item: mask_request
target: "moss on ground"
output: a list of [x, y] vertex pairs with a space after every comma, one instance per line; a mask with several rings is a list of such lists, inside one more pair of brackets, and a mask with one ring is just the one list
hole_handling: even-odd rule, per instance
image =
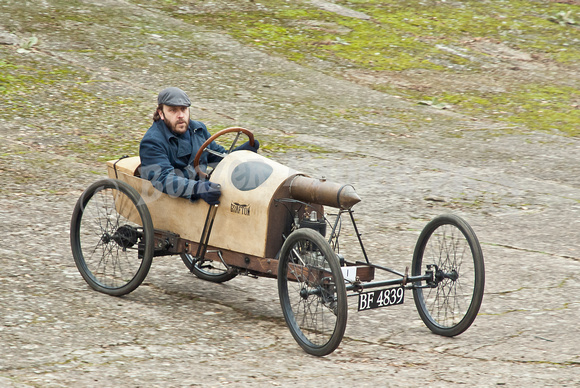
[[518, 89], [512, 92], [484, 95], [475, 93], [458, 95], [446, 94], [441, 96], [441, 100], [458, 106], [462, 109], [474, 114], [491, 114], [496, 119], [517, 125], [525, 125], [528, 129], [550, 131], [557, 134], [567, 134], [573, 136], [580, 136], [580, 89], [572, 87], [541, 85], [533, 84], [531, 85], [520, 85]]
[[[307, 1], [262, 0], [258, 2], [216, 2], [215, 7], [198, 0], [130, 0], [141, 7], [165, 13], [204, 29], [226, 31], [242, 43], [308, 66], [317, 66], [321, 61], [332, 65], [319, 67], [339, 77], [347, 70], [394, 74], [423, 69], [433, 74], [484, 74], [490, 55], [477, 49], [472, 43], [482, 41], [500, 44], [513, 50], [534, 54], [561, 69], [577, 69], [580, 65], [580, 26], [565, 20], [580, 20], [580, 6], [536, 0], [488, 1], [455, 1], [411, 0], [403, 2], [390, 2], [367, 0], [335, 1], [335, 3], [366, 14], [371, 19], [363, 20], [322, 10]], [[150, 123], [148, 110], [134, 107], [139, 103], [127, 95], [119, 95], [107, 89], [107, 83], [78, 67], [50, 61], [50, 56], [18, 54], [14, 48], [0, 44], [0, 96], [2, 104], [0, 119], [26, 129], [29, 133], [51, 133], [55, 148], [98, 161], [112, 159], [124, 154], [137, 154], [140, 137]], [[91, 33], [76, 33], [72, 46], [59, 48], [65, 53], [90, 59], [98, 58], [121, 70], [127, 66], [147, 68], [151, 59], [161, 55], [154, 35], [179, 37], [176, 42], [183, 41], [187, 58], [157, 65], [165, 71], [179, 73], [183, 62], [195, 56], [201, 58], [207, 54], [188, 43], [192, 33], [179, 28], [162, 29], [139, 16], [120, 12], [118, 8], [67, 0], [53, 0], [49, 7], [30, 12], [25, 3], [10, 1], [0, 9], [10, 8], [10, 19], [5, 23], [28, 37], [43, 33], [56, 42], [63, 37], [89, 26]], [[452, 104], [455, 110], [473, 115], [490, 117], [530, 129], [574, 136], [580, 136], [580, 98], [577, 78], [557, 83], [509, 79], [504, 92], [442, 90], [436, 95], [429, 95], [392, 83], [378, 83], [371, 86], [381, 91], [401, 96], [411, 101], [434, 100]], [[371, 126], [373, 113], [357, 109], [326, 112], [350, 120], [361, 120]], [[392, 117], [399, 120], [398, 129], [411, 125], [414, 116], [392, 109]], [[263, 144], [264, 150], [283, 151], [292, 148], [282, 139], [270, 139], [271, 145]], [[132, 39], [117, 39], [120, 33], [130, 35]]]
[[139, 127], [131, 125], [132, 120], [138, 123], [146, 121], [135, 108], [136, 102], [126, 96], [117, 96], [108, 92], [102, 88], [103, 81], [93, 79], [91, 75], [76, 68], [53, 64], [33, 55], [17, 55], [8, 47], [0, 45], [0, 97], [4, 103], [0, 112], [0, 120], [15, 123], [15, 127], [20, 128], [20, 134], [25, 135], [28, 142], [33, 142], [36, 136], [43, 138], [43, 142], [49, 143], [53, 151], [63, 150], [96, 161], [109, 160], [124, 154], [137, 154], [140, 135], [136, 136], [136, 131], [146, 127], [144, 123]]
[[[179, 2], [168, 0], [158, 3], [147, 0], [148, 6], [160, 8], [176, 17], [193, 24], [229, 32], [235, 38], [245, 43], [308, 66], [321, 60], [334, 63], [331, 72], [339, 75], [346, 69], [386, 72], [397, 72], [420, 69], [449, 73], [481, 73], [486, 71], [485, 65], [492, 60], [489, 53], [479, 51], [470, 44], [482, 40], [527, 53], [569, 68], [580, 67], [580, 7], [576, 5], [536, 0], [484, 1], [479, 0], [457, 1], [412, 0], [403, 2], [385, 2], [381, 0], [363, 0], [335, 1], [335, 3], [370, 16], [368, 20], [353, 18], [322, 10], [305, 1], [262, 0], [258, 3], [248, 2], [236, 7], [226, 6], [200, 9], [201, 2], [192, 0]], [[511, 91], [494, 95], [477, 91], [459, 95], [448, 93], [435, 97], [454, 104], [459, 111], [490, 116], [535, 130], [550, 131], [557, 129], [558, 133], [577, 136], [580, 122], [577, 98], [577, 86], [563, 82], [558, 84], [540, 83], [530, 85], [507, 79]], [[396, 93], [414, 101], [424, 100], [427, 96], [407, 90], [403, 87], [376, 85], [376, 89]]]
[[[559, 12], [579, 12], [580, 6], [526, 0], [510, 1], [484, 1], [476, 0], [459, 2], [421, 1], [390, 2], [378, 1], [339, 1], [335, 2], [369, 15], [371, 20], [362, 20], [321, 10], [306, 2], [289, 2], [277, 0], [260, 1], [263, 7], [246, 8], [242, 10], [225, 9], [202, 13], [183, 12], [183, 1], [176, 5], [171, 2], [164, 2], [164, 10], [185, 21], [225, 30], [246, 43], [265, 48], [293, 60], [303, 61], [313, 57], [374, 70], [403, 70], [413, 68], [422, 68], [443, 70], [453, 64], [463, 65], [476, 70], [479, 65], [436, 45], [461, 45], [467, 40], [484, 37], [505, 43], [515, 48], [540, 52], [549, 55], [552, 59], [568, 63], [580, 63], [580, 43], [580, 31], [574, 26], [553, 22]], [[184, 2], [194, 7], [197, 1]], [[470, 55], [469, 50], [465, 50], [465, 56]]]

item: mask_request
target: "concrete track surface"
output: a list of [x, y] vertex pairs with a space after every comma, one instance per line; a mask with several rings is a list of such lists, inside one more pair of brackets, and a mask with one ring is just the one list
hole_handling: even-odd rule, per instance
[[[128, 20], [145, 20], [159, 29], [179, 27], [191, 37], [188, 45], [205, 54], [204, 58], [186, 61], [165, 51], [181, 52], [184, 43], [167, 35], [154, 36], [157, 45], [138, 48], [144, 52], [134, 67], [126, 57], [108, 55], [107, 48], [119, 41], [131, 51], [139, 33], [125, 27], [122, 34], [101, 20], [76, 26], [69, 20], [66, 31], [38, 30], [39, 47], [19, 55], [11, 44], [0, 45], [0, 59], [24, 58], [27, 68], [66, 68], [96, 81], [38, 84], [37, 91], [23, 90], [31, 112], [16, 98], [1, 102], [6, 109], [0, 120], [0, 237], [0, 387], [43, 387], [320, 386], [578, 386], [580, 377], [580, 144], [578, 139], [520, 129], [506, 134], [497, 122], [414, 104], [244, 46], [220, 32], [204, 30], [127, 1], [105, 0], [100, 6], [120, 9]], [[92, 291], [82, 279], [73, 262], [69, 242], [69, 222], [75, 202], [87, 185], [107, 175], [104, 162], [90, 154], [122, 156], [122, 149], [88, 149], [88, 144], [115, 132], [119, 143], [140, 138], [148, 126], [158, 90], [167, 85], [182, 86], [194, 100], [192, 115], [212, 126], [242, 126], [252, 129], [264, 145], [276, 142], [302, 145], [282, 152], [264, 147], [264, 154], [293, 168], [334, 181], [353, 184], [363, 200], [354, 209], [371, 260], [401, 270], [411, 264], [413, 248], [422, 227], [437, 214], [452, 212], [464, 217], [473, 227], [482, 245], [486, 264], [486, 289], [481, 311], [471, 328], [455, 339], [432, 335], [419, 318], [409, 292], [405, 305], [359, 313], [351, 300], [346, 334], [339, 348], [328, 357], [316, 358], [303, 353], [284, 324], [275, 280], [238, 277], [222, 285], [207, 283], [190, 275], [178, 256], [155, 259], [149, 275], [136, 291], [123, 297], [112, 297]], [[27, 20], [16, 21], [18, 5], [26, 4], [33, 13], [50, 13], [67, 8], [60, 1], [37, 1], [3, 3], [0, 31], [6, 44]], [[82, 107], [58, 104], [75, 88], [100, 97], [95, 104]], [[98, 102], [107, 99], [131, 99], [129, 109], [105, 110]], [[346, 232], [342, 248], [349, 259], [359, 258], [352, 232]], [[84, 0], [75, 6], [88, 13], [98, 5]], [[86, 50], [68, 50], [80, 44], [75, 36], [81, 36]], [[346, 111], [358, 112], [355, 119], [333, 113]]]

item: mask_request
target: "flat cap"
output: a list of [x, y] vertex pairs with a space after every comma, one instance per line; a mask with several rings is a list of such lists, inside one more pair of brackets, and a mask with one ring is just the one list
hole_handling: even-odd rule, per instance
[[158, 104], [162, 104], [170, 106], [184, 106], [189, 107], [191, 104], [190, 100], [186, 93], [182, 90], [176, 87], [168, 87], [160, 92], [158, 96]]

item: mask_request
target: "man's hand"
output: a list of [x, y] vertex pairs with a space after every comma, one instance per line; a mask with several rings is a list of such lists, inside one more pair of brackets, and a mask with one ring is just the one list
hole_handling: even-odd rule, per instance
[[215, 205], [220, 203], [219, 198], [221, 195], [221, 185], [207, 181], [198, 181], [195, 188], [195, 193], [190, 200], [195, 200], [199, 198], [203, 199], [206, 202], [211, 205]]
[[249, 141], [235, 148], [234, 151], [243, 150], [248, 150], [256, 153], [259, 148], [259, 142], [258, 140], [254, 140], [254, 146], [252, 147], [249, 143]]

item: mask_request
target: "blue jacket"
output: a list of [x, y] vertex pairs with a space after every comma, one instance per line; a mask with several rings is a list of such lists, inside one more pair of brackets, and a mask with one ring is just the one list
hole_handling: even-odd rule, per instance
[[[141, 160], [141, 177], [150, 180], [155, 188], [172, 196], [188, 198], [193, 200], [197, 198], [196, 189], [198, 178], [193, 165], [195, 155], [203, 143], [211, 136], [203, 122], [190, 120], [187, 131], [181, 135], [176, 135], [172, 133], [162, 120], [157, 120], [148, 130], [141, 141], [139, 153]], [[223, 159], [216, 155], [204, 152], [200, 160], [200, 167], [218, 163]], [[213, 141], [208, 148], [224, 154], [225, 149]]]

